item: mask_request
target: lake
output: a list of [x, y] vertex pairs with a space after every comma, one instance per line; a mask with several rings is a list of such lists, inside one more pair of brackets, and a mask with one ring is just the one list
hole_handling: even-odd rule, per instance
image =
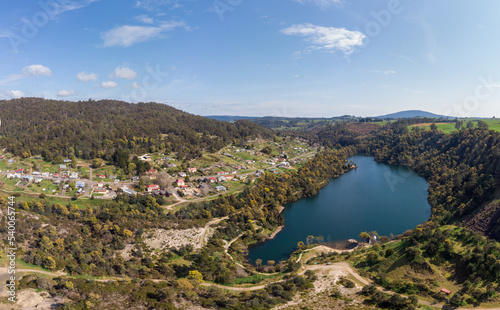
[[311, 235], [324, 237], [325, 242], [352, 239], [359, 239], [359, 233], [365, 231], [376, 231], [382, 236], [397, 235], [427, 220], [430, 216], [430, 206], [427, 201], [427, 191], [428, 185], [426, 180], [408, 168], [388, 165], [376, 162], [373, 157], [359, 156], [354, 156], [349, 159], [359, 167], [333, 180], [315, 196], [301, 199], [293, 203], [286, 205], [283, 214], [285, 222], [285, 227], [275, 238], [254, 246], [250, 249], [248, 259], [253, 263], [259, 258], [263, 260], [264, 264], [269, 260], [279, 261], [287, 258], [295, 250], [299, 241], [306, 243], [307, 236]]

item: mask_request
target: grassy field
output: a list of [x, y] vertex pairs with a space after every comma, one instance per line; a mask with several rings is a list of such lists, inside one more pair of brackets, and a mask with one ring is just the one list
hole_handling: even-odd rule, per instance
[[[436, 123], [438, 129], [446, 133], [450, 133], [456, 131], [455, 124], [456, 123]], [[488, 124], [489, 128], [495, 131], [500, 132], [500, 119], [481, 119], [484, 121]], [[430, 125], [432, 125], [427, 123], [425, 124], [416, 124], [408, 126], [410, 130], [414, 127], [422, 127], [426, 129], [426, 130], [430, 130]], [[477, 127], [477, 123], [478, 123], [480, 119], [461, 119], [466, 122], [471, 121], [474, 125], [474, 127]]]

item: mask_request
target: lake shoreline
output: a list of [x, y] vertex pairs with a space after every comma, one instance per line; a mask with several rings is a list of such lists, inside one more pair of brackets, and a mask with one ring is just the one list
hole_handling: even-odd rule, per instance
[[[388, 165], [383, 163], [376, 162], [374, 158], [369, 156], [356, 155], [349, 158], [350, 163], [349, 170], [338, 178], [332, 178], [321, 187], [315, 195], [308, 197], [304, 197], [295, 202], [289, 203], [282, 212], [284, 219], [284, 223], [266, 237], [265, 241], [256, 243], [249, 247], [247, 259], [252, 263], [255, 259], [272, 260], [279, 261], [288, 259], [290, 253], [297, 249], [297, 243], [301, 241], [305, 243], [308, 236], [323, 236], [324, 245], [340, 251], [350, 250], [354, 245], [347, 240], [354, 239], [363, 231], [378, 231], [381, 235], [398, 234], [421, 223], [429, 218], [428, 210], [430, 209], [427, 198], [428, 181], [406, 167]], [[400, 181], [404, 172], [404, 182]], [[400, 205], [405, 200], [405, 206]]]

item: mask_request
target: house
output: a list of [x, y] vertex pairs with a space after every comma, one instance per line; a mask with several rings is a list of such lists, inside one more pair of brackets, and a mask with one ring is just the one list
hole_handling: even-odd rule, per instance
[[138, 157], [140, 160], [145, 161], [151, 161], [151, 156], [147, 154], [145, 154], [143, 155]]
[[104, 183], [97, 183], [97, 187], [99, 188], [103, 188], [104, 187]]
[[149, 175], [149, 179], [152, 180], [158, 179], [157, 178], [157, 176], [155, 175]]
[[209, 180], [210, 183], [213, 183], [217, 181], [218, 180], [214, 177], [210, 177]]
[[43, 174], [42, 172], [42, 177], [49, 177], [50, 175], [50, 173], [48, 172], [44, 172]]
[[67, 169], [67, 166], [63, 164], [62, 164], [58, 166], [60, 167], [58, 168], [63, 169]]
[[221, 191], [226, 191], [227, 190], [226, 187], [222, 186], [217, 186], [216, 189], [216, 191], [220, 192]]
[[85, 186], [85, 182], [81, 181], [77, 181], [75, 184], [76, 187], [79, 188], [84, 188]]
[[167, 164], [168, 169], [169, 168], [173, 168], [176, 167], [176, 164]]
[[97, 173], [97, 177], [102, 178], [102, 179], [107, 177], [105, 176], [107, 175], [98, 174]]
[[95, 188], [94, 191], [95, 194], [108, 194], [109, 190], [110, 189], [104, 188]]
[[59, 185], [61, 182], [61, 180], [57, 179], [59, 180], [55, 180], [54, 183], [55, 185]]
[[66, 184], [63, 186], [63, 190], [67, 190], [65, 189], [69, 188], [69, 186], [70, 185]]
[[132, 179], [132, 181], [138, 181], [141, 179], [137, 176], [133, 176]]
[[218, 179], [219, 182], [223, 182], [227, 181], [227, 178], [224, 176], [220, 176]]
[[39, 183], [43, 180], [41, 177], [37, 177], [36, 179], [35, 177], [34, 183], [38, 184]]
[[290, 163], [288, 162], [284, 162], [280, 163], [277, 167], [290, 168]]
[[114, 179], [112, 180], [117, 179], [117, 175], [111, 175], [110, 174], [109, 179]]
[[225, 177], [227, 181], [233, 180], [234, 179], [234, 175], [229, 175]]
[[23, 173], [24, 171], [24, 169], [20, 168], [22, 169], [18, 169], [14, 171], [17, 173]]
[[41, 175], [41, 172], [37, 171], [35, 171], [31, 174], [34, 175]]
[[153, 184], [151, 185], [147, 185], [146, 188], [148, 192], [152, 192], [155, 191], [160, 190], [160, 186], [157, 184]]
[[69, 178], [72, 179], [78, 179], [78, 175], [79, 176], [77, 172], [74, 172], [70, 174]]
[[156, 169], [151, 169], [147, 171], [146, 170], [146, 174], [149, 174], [158, 173], [158, 170]]
[[22, 180], [28, 182], [29, 184], [32, 180], [33, 182], [33, 176], [29, 175], [23, 175], [22, 178]]
[[55, 173], [57, 174], [53, 174], [53, 178], [59, 178], [59, 174]]
[[15, 162], [14, 159], [9, 159], [8, 161], [9, 165], [10, 163], [14, 163]]
[[193, 168], [188, 168], [188, 172], [193, 173], [197, 172], [197, 168], [195, 167], [191, 167]]
[[439, 291], [446, 293], [444, 294], [450, 295], [451, 293], [452, 292], [444, 288], [443, 288]]
[[185, 181], [182, 179], [176, 179], [175, 183], [179, 186], [181, 186], [185, 185]]
[[130, 189], [126, 187], [122, 187], [121, 189], [123, 193], [124, 193], [130, 196], [134, 196], [138, 194], [137, 193], [135, 190]]
[[81, 194], [83, 190], [82, 188], [78, 188], [76, 192], [76, 194]]
[[180, 172], [178, 173], [179, 177], [185, 177], [188, 175], [184, 172]]
[[69, 163], [73, 160], [69, 159], [64, 159], [63, 162], [65, 163]]
[[219, 176], [221, 175], [224, 175], [225, 173], [226, 172], [220, 171], [215, 174]]

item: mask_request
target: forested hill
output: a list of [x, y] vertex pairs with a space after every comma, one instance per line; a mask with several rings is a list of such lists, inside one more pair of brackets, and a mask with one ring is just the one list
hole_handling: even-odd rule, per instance
[[56, 156], [74, 156], [86, 159], [101, 157], [117, 148], [127, 149], [133, 152], [153, 152], [163, 150], [167, 153], [174, 151], [189, 157], [196, 157], [202, 149], [213, 151], [220, 149], [229, 142], [255, 136], [270, 137], [274, 134], [269, 130], [245, 120], [239, 120], [233, 124], [210, 119], [190, 114], [164, 104], [152, 103], [133, 104], [111, 100], [71, 102], [67, 101], [47, 100], [39, 98], [23, 98], [0, 101], [0, 146], [19, 156], [43, 155], [47, 161]]

